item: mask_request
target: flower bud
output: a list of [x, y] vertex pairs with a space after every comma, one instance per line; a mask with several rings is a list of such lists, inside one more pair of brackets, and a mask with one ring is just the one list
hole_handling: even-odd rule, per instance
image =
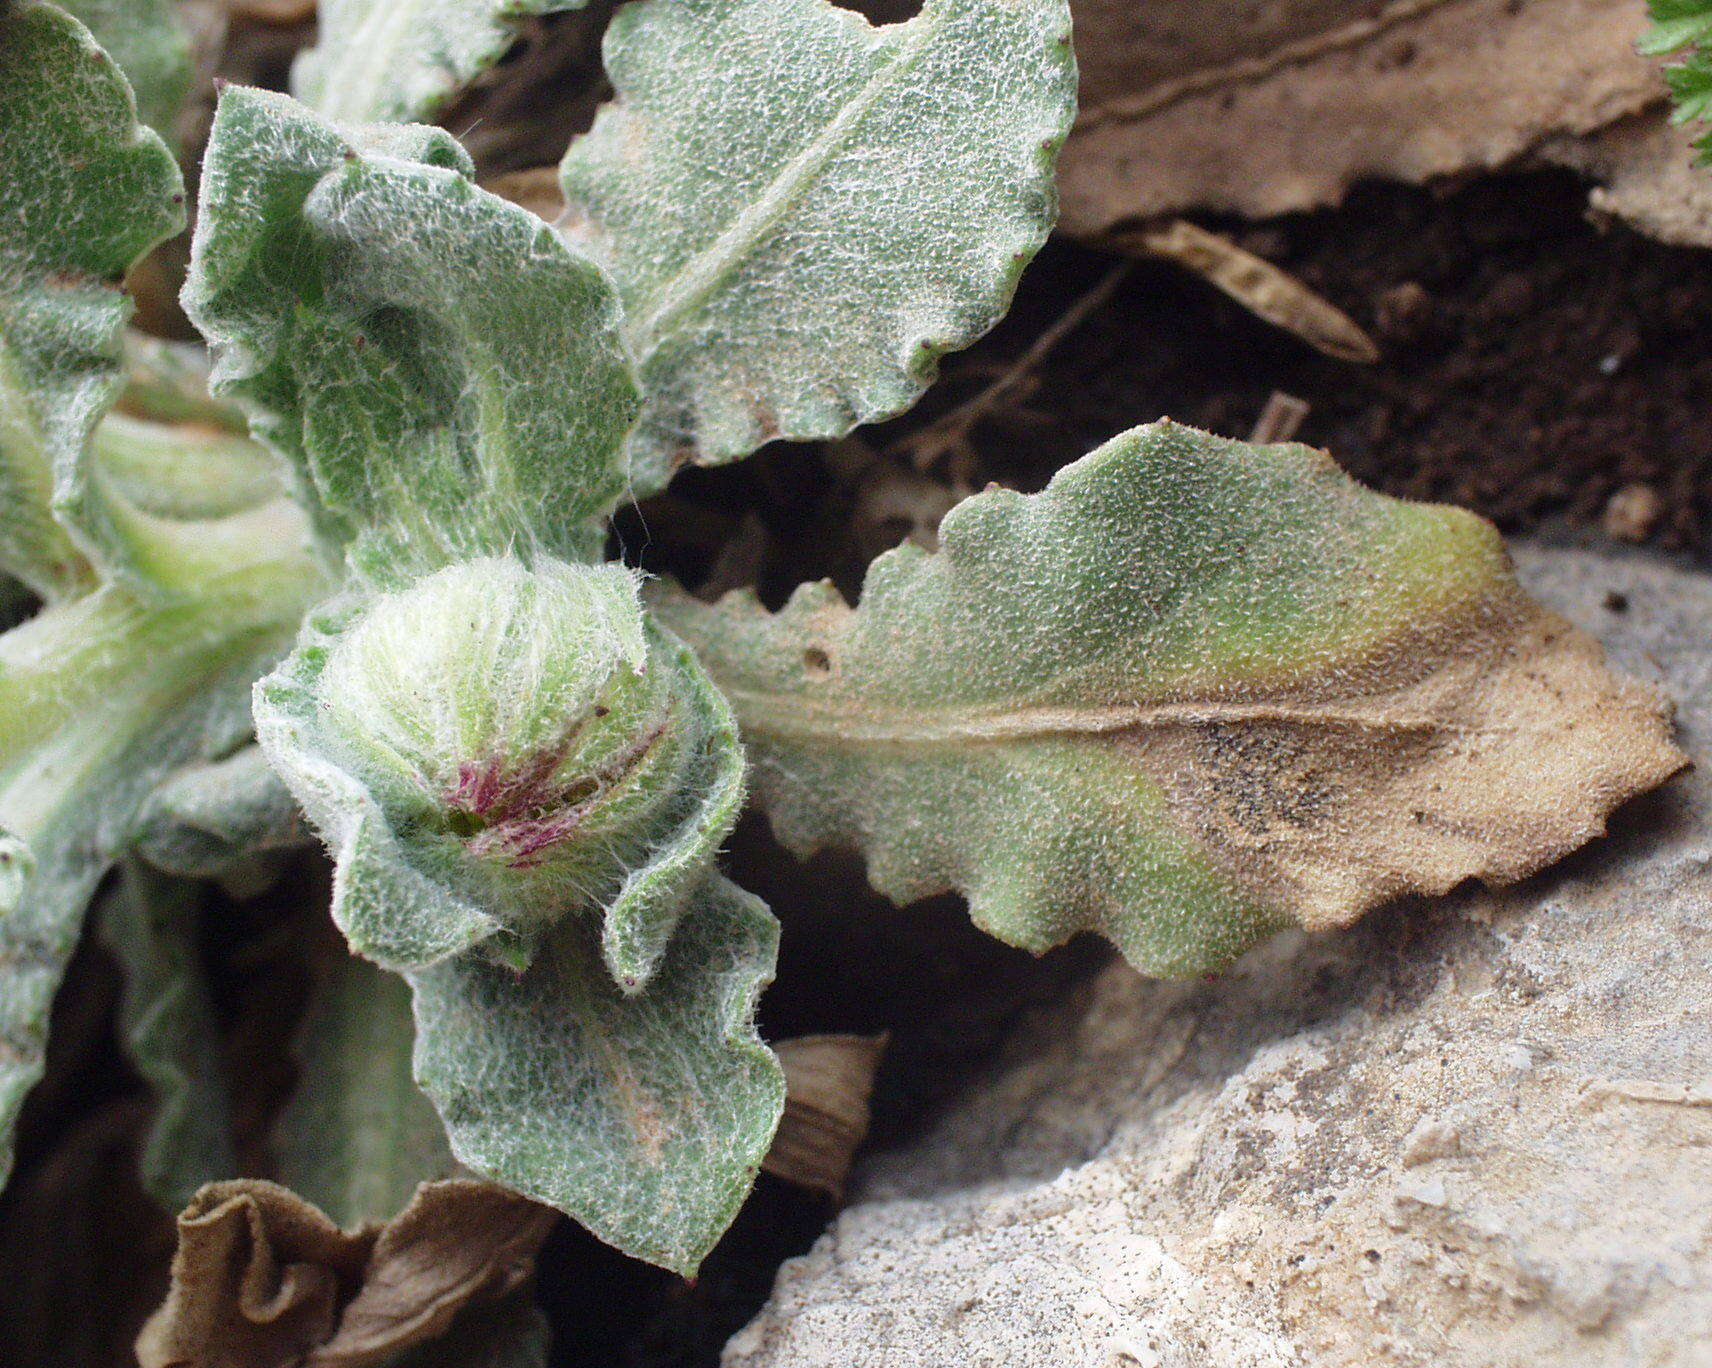
[[[623, 568], [484, 558], [444, 568], [399, 591], [377, 595], [321, 623], [322, 641], [306, 644], [258, 696], [258, 718], [274, 707], [299, 718], [295, 727], [261, 726], [263, 744], [339, 855], [361, 820], [347, 808], [378, 809], [386, 837], [368, 836], [368, 847], [389, 853], [341, 860], [341, 879], [370, 877], [378, 899], [399, 901], [394, 876], [360, 876], [353, 871], [401, 864], [447, 894], [460, 927], [486, 922], [527, 948], [541, 931], [571, 912], [603, 908], [611, 915], [623, 895], [647, 892], [652, 868], [690, 843], [710, 853], [728, 828], [741, 790], [741, 761], [727, 709], [687, 651], [644, 620], [634, 575]], [[626, 982], [645, 975], [670, 925], [668, 887], [635, 915], [665, 927], [608, 927], [608, 958]], [[411, 938], [389, 930], [374, 946], [341, 917], [357, 948], [382, 960], [408, 958], [394, 946]], [[314, 775], [331, 764], [349, 798], [330, 802]]]

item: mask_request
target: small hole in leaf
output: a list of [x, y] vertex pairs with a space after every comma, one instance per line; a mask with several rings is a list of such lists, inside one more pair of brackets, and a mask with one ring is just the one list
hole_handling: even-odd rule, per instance
[[835, 5], [861, 14], [877, 27], [904, 22], [916, 16], [922, 8], [922, 0], [832, 0]]
[[824, 678], [831, 673], [831, 659], [826, 651], [818, 647], [808, 647], [803, 654], [803, 663], [808, 674], [817, 678]]

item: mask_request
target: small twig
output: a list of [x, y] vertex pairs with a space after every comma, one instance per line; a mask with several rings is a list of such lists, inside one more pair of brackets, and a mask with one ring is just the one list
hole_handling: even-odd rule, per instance
[[1096, 284], [1070, 306], [988, 387], [906, 439], [902, 445], [908, 448], [915, 468], [925, 470], [951, 451], [965, 444], [974, 428], [989, 415], [1028, 378], [1034, 369], [1071, 333], [1103, 305], [1134, 271], [1134, 261], [1122, 261], [1112, 267]]
[[1273, 390], [1256, 422], [1249, 438], [1250, 443], [1260, 445], [1292, 441], [1311, 409], [1307, 401], [1281, 391]]
[[1197, 274], [1261, 318], [1297, 336], [1324, 353], [1338, 359], [1368, 364], [1379, 360], [1379, 348], [1362, 328], [1336, 307], [1281, 268], [1188, 221], [1179, 219], [1116, 232], [1111, 239], [1120, 248], [1170, 260]]

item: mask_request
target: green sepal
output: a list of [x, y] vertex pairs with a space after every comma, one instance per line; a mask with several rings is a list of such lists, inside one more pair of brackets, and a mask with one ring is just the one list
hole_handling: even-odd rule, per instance
[[[530, 961], [539, 931], [561, 918], [596, 916], [610, 974], [628, 992], [645, 985], [677, 924], [686, 892], [698, 882], [735, 820], [743, 797], [743, 759], [730, 710], [685, 646], [642, 619], [633, 579], [619, 567], [523, 566], [492, 559], [452, 567], [394, 594], [351, 594], [309, 616], [296, 652], [257, 689], [255, 712], [260, 743], [332, 850], [335, 861], [334, 916], [355, 952], [396, 969], [422, 968], [472, 948], [519, 969]], [[633, 677], [608, 704], [648, 697], [634, 770], [561, 846], [539, 855], [471, 854], [503, 831], [460, 805], [484, 775], [527, 774], [591, 700], [561, 700], [562, 676], [583, 669], [585, 649], [575, 637], [537, 636], [528, 614], [560, 580], [601, 584], [616, 617], [599, 626], [605, 640], [620, 634]], [[439, 690], [467, 721], [427, 745], [428, 722], [401, 717], [407, 709], [437, 719]], [[383, 653], [367, 623], [389, 615]], [[611, 706], [600, 704], [596, 716], [612, 724]], [[560, 851], [571, 863], [544, 858]]]

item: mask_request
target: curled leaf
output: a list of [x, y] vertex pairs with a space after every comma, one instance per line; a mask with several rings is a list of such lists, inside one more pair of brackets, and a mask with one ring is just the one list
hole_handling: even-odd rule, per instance
[[563, 161], [569, 236], [611, 269], [626, 305], [625, 333], [637, 358], [647, 404], [630, 446], [633, 493], [653, 493], [684, 460], [715, 464], [743, 457], [771, 438], [829, 438], [908, 407], [932, 379], [940, 355], [968, 345], [1001, 317], [1022, 269], [1042, 244], [1055, 214], [1051, 167], [1074, 110], [1074, 68], [1065, 0], [929, 0], [910, 22], [881, 27], [823, 0], [640, 0], [614, 16], [604, 52], [617, 97]]
[[635, 1256], [690, 1275], [731, 1221], [752, 1183], [778, 1123], [785, 1093], [778, 1064], [754, 1031], [753, 1008], [773, 969], [779, 928], [762, 903], [710, 871], [692, 896], [663, 960], [643, 991], [626, 996], [606, 973], [593, 930], [574, 918], [557, 927], [522, 974], [469, 954], [412, 974], [418, 1027], [417, 1076], [445, 1120], [454, 1153], [471, 1169], [568, 1213], [607, 1243]]
[[[547, 553], [583, 561], [599, 549], [589, 521], [609, 511], [624, 491], [622, 443], [639, 401], [617, 332], [618, 302], [609, 280], [529, 213], [475, 187], [467, 154], [440, 130], [388, 125], [338, 128], [283, 95], [232, 87], [222, 96], [209, 144], [184, 307], [211, 342], [216, 361], [211, 387], [245, 405], [258, 436], [291, 458], [317, 497], [329, 535], [350, 543], [357, 566], [376, 582], [396, 584], [456, 560], [482, 555]], [[432, 232], [400, 232], [400, 225], [427, 223]]]
[[121, 387], [120, 336], [131, 307], [118, 284], [136, 258], [183, 227], [182, 184], [176, 165], [157, 135], [140, 126], [130, 89], [110, 58], [75, 20], [43, 0], [16, 0], [0, 9], [0, 501], [0, 566], [49, 599], [92, 583], [88, 558], [106, 549], [103, 512], [88, 487], [88, 448], [91, 432]]
[[1064, 470], [1038, 496], [997, 489], [962, 502], [942, 522], [937, 554], [906, 545], [876, 560], [854, 610], [827, 584], [804, 586], [776, 616], [741, 594], [711, 606], [676, 597], [661, 606], [731, 699], [752, 755], [754, 788], [784, 842], [802, 853], [833, 842], [863, 849], [874, 887], [902, 902], [952, 888], [967, 894], [976, 921], [1002, 939], [1039, 952], [1086, 928], [1103, 932], [1144, 972], [1176, 976], [1218, 968], [1274, 926], [1341, 926], [1378, 901], [1411, 892], [1444, 892], [1463, 879], [1516, 880], [1597, 835], [1612, 807], [1680, 769], [1666, 704], [1649, 689], [1607, 673], [1598, 646], [1520, 591], [1493, 528], [1461, 510], [1400, 502], [1360, 489], [1321, 454], [1296, 446], [1251, 447], [1162, 422], [1124, 435]]
[[257, 1179], [210, 1184], [199, 1192], [179, 1218], [170, 1294], [137, 1339], [140, 1368], [275, 1368], [302, 1363], [307, 1368], [376, 1368], [401, 1352], [443, 1334], [463, 1308], [500, 1299], [524, 1282], [553, 1218], [551, 1212], [492, 1185], [466, 1181], [423, 1184], [408, 1207], [386, 1226], [345, 1231], [288, 1189]]

